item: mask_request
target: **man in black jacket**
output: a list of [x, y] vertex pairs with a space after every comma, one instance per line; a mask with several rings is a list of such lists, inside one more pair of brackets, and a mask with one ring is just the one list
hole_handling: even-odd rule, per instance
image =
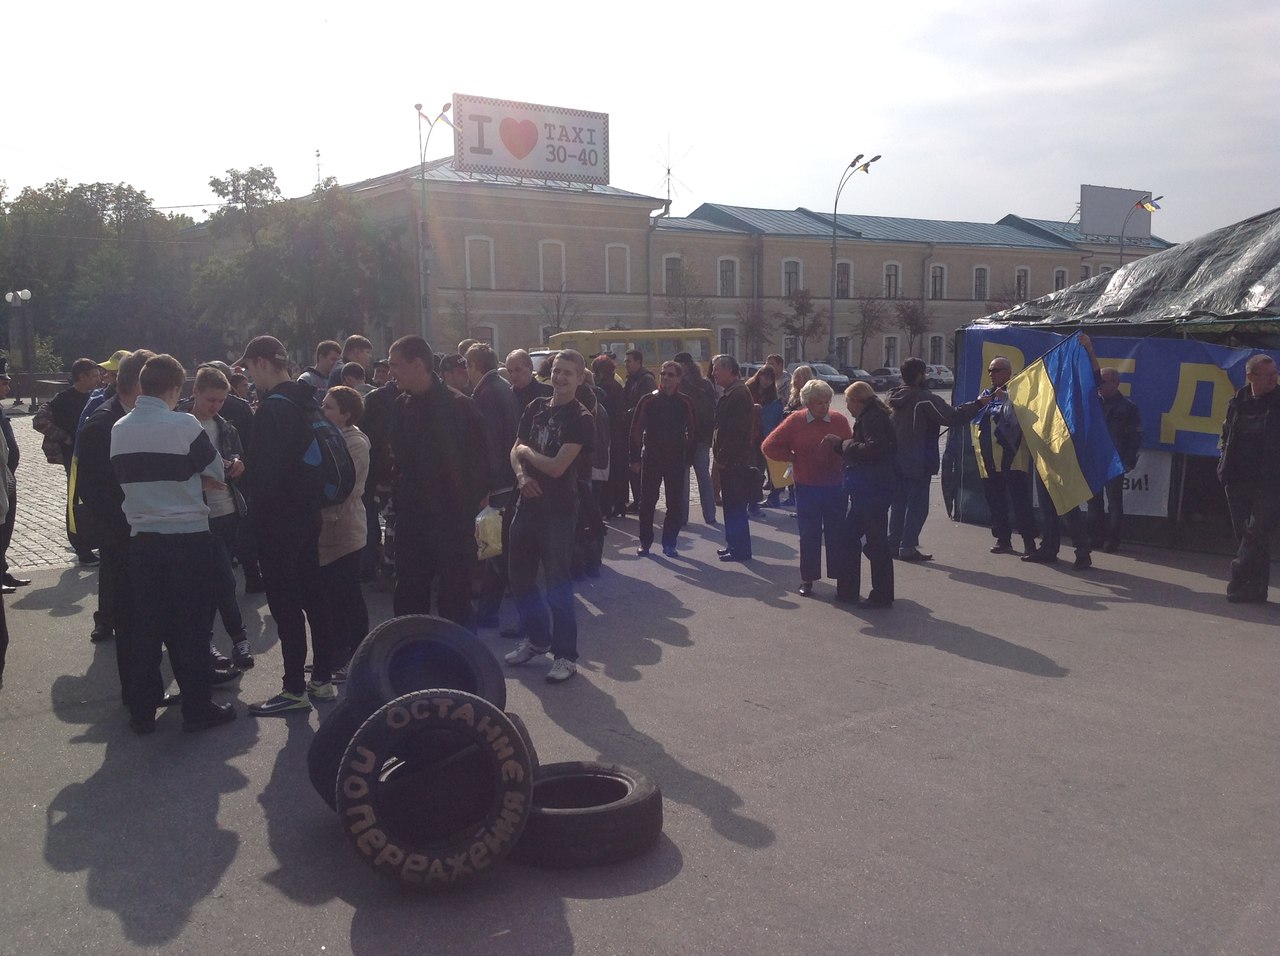
[[414, 334], [395, 341], [389, 352], [390, 369], [400, 389], [392, 422], [391, 442], [394, 464], [392, 497], [396, 515], [396, 556], [397, 582], [392, 605], [395, 615], [432, 613], [431, 591], [438, 582], [438, 614], [474, 631], [475, 625], [470, 593], [477, 559], [474, 518], [485, 505], [492, 485], [489, 439], [485, 419], [472, 399], [446, 387], [434, 370], [434, 356], [428, 342]]
[[[16, 471], [20, 457], [20, 449], [8, 417], [0, 413], [0, 429], [8, 451], [6, 474], [0, 476], [5, 481], [8, 504], [8, 509], [3, 523], [0, 527], [0, 572], [3, 576], [3, 593], [12, 593], [19, 587], [29, 585], [32, 580], [16, 578], [10, 571], [7, 554], [13, 535], [16, 510]], [[0, 399], [7, 397], [11, 386], [11, 380], [6, 367], [6, 359], [0, 356]]]
[[[71, 481], [71, 470], [76, 434], [81, 413], [100, 380], [101, 368], [89, 358], [80, 358], [72, 366], [72, 385], [57, 394], [33, 416], [33, 427], [44, 435], [50, 461], [61, 463], [67, 475], [69, 492]], [[83, 565], [96, 565], [98, 561], [91, 548], [72, 528], [68, 508], [67, 534], [69, 543]]]
[[[265, 335], [254, 338], [237, 364], [247, 370], [260, 397], [244, 478], [249, 505], [248, 520], [257, 541], [260, 566], [270, 610], [276, 624], [284, 666], [281, 693], [248, 709], [254, 716], [271, 716], [312, 709], [308, 696], [324, 700], [334, 698], [331, 649], [315, 623], [319, 610], [319, 571], [318, 544], [321, 522], [318, 504], [301, 492], [306, 485], [303, 456], [313, 439], [303, 407], [316, 401], [314, 386], [289, 379], [287, 351], [277, 338]], [[310, 683], [305, 676], [308, 617], [311, 622], [313, 671]]]
[[509, 461], [509, 452], [515, 441], [521, 408], [512, 388], [498, 372], [496, 355], [488, 345], [479, 343], [470, 347], [466, 354], [467, 372], [472, 385], [472, 397], [487, 424], [492, 472], [492, 485], [489, 498], [489, 506], [503, 511], [503, 554], [485, 562], [481, 570], [481, 591], [477, 613], [477, 626], [482, 627], [497, 627], [498, 611], [508, 580], [506, 551], [511, 520], [514, 516], [515, 476]]
[[[653, 392], [658, 387], [653, 373], [644, 367], [644, 355], [638, 348], [626, 351], [624, 358], [625, 363], [626, 379], [623, 389], [623, 397], [625, 432], [629, 432], [634, 412], [642, 397]], [[625, 510], [638, 512], [641, 498], [640, 479], [638, 474], [632, 473], [628, 475], [632, 504]]]
[[667, 361], [660, 368], [660, 389], [641, 397], [633, 413], [630, 431], [629, 454], [630, 470], [640, 478], [639, 533], [638, 555], [647, 557], [653, 542], [653, 521], [660, 488], [665, 486], [666, 513], [662, 531], [662, 551], [668, 557], [676, 557], [677, 534], [685, 522], [686, 495], [680, 491], [688, 489], [688, 468], [692, 464], [697, 430], [694, 408], [691, 399], [678, 391], [683, 369], [675, 361]]
[[[1099, 391], [1108, 430], [1125, 469], [1126, 474], [1136, 468], [1141, 445], [1142, 431], [1140, 413], [1136, 404], [1120, 393], [1120, 374], [1116, 368], [1101, 368]], [[1088, 516], [1091, 546], [1113, 554], [1118, 548], [1122, 537], [1123, 511], [1123, 488], [1126, 478], [1124, 473], [1108, 481], [1102, 490], [1089, 501]]]
[[1280, 494], [1275, 479], [1280, 472], [1280, 391], [1277, 387], [1277, 365], [1267, 354], [1254, 354], [1246, 364], [1246, 384], [1229, 403], [1222, 431], [1218, 477], [1223, 486], [1238, 547], [1227, 589], [1227, 599], [1234, 603], [1265, 603], [1268, 597], [1271, 536], [1280, 519]]

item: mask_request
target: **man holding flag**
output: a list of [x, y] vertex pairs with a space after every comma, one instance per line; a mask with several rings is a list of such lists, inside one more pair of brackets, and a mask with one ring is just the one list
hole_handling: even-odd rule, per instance
[[1105, 486], [1106, 482], [1123, 473], [1123, 467], [1110, 436], [1097, 390], [1100, 380], [1099, 364], [1087, 335], [1076, 332], [1009, 381], [1007, 391], [1027, 445], [1036, 460], [1038, 494], [1043, 517], [1043, 535], [1039, 547], [1021, 559], [1033, 563], [1056, 563], [1061, 539], [1059, 517], [1065, 518], [1076, 554], [1073, 570], [1085, 570], [1092, 566], [1087, 521], [1080, 507]]

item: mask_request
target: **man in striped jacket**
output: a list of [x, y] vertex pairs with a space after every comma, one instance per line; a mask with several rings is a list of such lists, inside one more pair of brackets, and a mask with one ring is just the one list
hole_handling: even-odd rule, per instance
[[165, 701], [160, 665], [162, 643], [169, 648], [170, 660], [180, 691], [185, 731], [203, 730], [232, 720], [236, 713], [230, 704], [216, 705], [211, 701], [211, 667], [208, 646], [208, 629], [214, 597], [212, 588], [214, 552], [202, 487], [225, 488], [223, 462], [201, 424], [189, 414], [174, 411], [185, 381], [186, 371], [173, 356], [161, 355], [148, 359], [139, 375], [140, 392], [133, 409], [111, 428], [111, 465], [124, 493], [123, 508], [131, 530], [129, 549], [130, 576], [135, 585], [135, 642], [127, 663], [129, 688], [130, 726], [139, 735], [154, 731], [156, 709]]

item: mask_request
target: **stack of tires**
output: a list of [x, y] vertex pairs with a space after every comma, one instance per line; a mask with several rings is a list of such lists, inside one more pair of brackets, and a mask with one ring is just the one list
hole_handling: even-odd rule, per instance
[[347, 840], [370, 866], [397, 882], [423, 888], [457, 883], [489, 871], [502, 859], [545, 867], [592, 866], [629, 859], [655, 846], [662, 829], [662, 798], [657, 785], [647, 776], [623, 767], [582, 761], [541, 766], [526, 727], [517, 714], [505, 713], [506, 687], [500, 664], [488, 649], [464, 628], [435, 616], [413, 615], [390, 619], [372, 630], [350, 660], [345, 695], [320, 725], [308, 752], [308, 769], [314, 789], [337, 812]]

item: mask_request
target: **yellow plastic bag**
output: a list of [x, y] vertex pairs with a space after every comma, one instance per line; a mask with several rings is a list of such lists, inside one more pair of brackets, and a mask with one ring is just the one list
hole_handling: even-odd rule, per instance
[[486, 507], [480, 511], [475, 520], [475, 533], [478, 551], [478, 559], [485, 560], [501, 556], [503, 552], [502, 545], [502, 512], [490, 506]]
[[782, 489], [792, 486], [794, 482], [792, 462], [772, 460], [766, 457], [766, 461], [771, 482], [774, 489]]

